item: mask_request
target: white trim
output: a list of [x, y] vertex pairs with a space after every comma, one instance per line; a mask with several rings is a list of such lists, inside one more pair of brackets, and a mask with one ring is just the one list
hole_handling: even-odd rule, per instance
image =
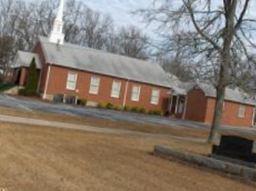
[[[157, 89], [153, 88], [151, 91], [151, 96], [150, 103], [153, 105], [158, 105], [159, 104], [160, 94], [161, 93], [159, 89]], [[154, 103], [153, 97], [157, 97], [157, 101], [155, 102]], [[157, 96], [153, 96], [153, 92], [154, 93], [157, 92]]]
[[[112, 82], [111, 93], [110, 97], [113, 98], [120, 98], [120, 94], [122, 86], [122, 82], [117, 80], [113, 80]], [[115, 91], [115, 89], [114, 85], [118, 85], [118, 91], [119, 92]]]
[[240, 103], [238, 110], [238, 114], [237, 114], [239, 119], [240, 118], [242, 118], [240, 119], [245, 118], [246, 112], [246, 106], [245, 105], [241, 105]]
[[188, 100], [186, 95], [185, 98], [185, 103], [183, 112], [182, 119], [185, 119], [186, 115], [187, 107]]
[[44, 90], [43, 99], [46, 99], [47, 97], [47, 92], [49, 83], [49, 79], [51, 70], [51, 66], [49, 63], [47, 70], [47, 76], [45, 85]]
[[[140, 101], [141, 87], [140, 85], [133, 85], [132, 88], [131, 97], [131, 101], [138, 102]], [[134, 97], [134, 89], [137, 88], [138, 88], [138, 93], [137, 91], [138, 95], [135, 95], [138, 97]]]
[[179, 98], [180, 96], [177, 96], [175, 110], [175, 114], [179, 113], [178, 112], [179, 100]]
[[123, 103], [123, 107], [125, 107], [126, 106], [127, 96], [129, 84], [129, 80], [126, 81], [124, 96]]
[[[77, 87], [77, 83], [78, 75], [76, 72], [68, 71], [66, 81], [66, 89], [68, 90], [75, 91]], [[74, 82], [71, 83], [74, 83], [74, 87], [70, 87], [69, 82], [71, 81], [69, 79], [70, 75], [74, 75], [75, 78]]]
[[252, 123], [252, 127], [254, 127], [255, 122], [254, 119], [255, 121], [255, 116], [256, 108], [254, 106], [253, 110]]
[[[100, 94], [99, 93], [100, 88], [101, 78], [98, 76], [91, 76], [89, 90], [89, 94], [96, 95]], [[94, 79], [96, 79], [98, 83], [97, 84], [97, 92], [92, 89], [93, 88], [92, 84], [93, 85], [92, 83]]]

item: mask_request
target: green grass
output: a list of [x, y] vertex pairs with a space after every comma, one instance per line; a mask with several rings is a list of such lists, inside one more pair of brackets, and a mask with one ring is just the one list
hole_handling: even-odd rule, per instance
[[2, 83], [4, 84], [0, 84], [0, 92], [3, 92], [10, 89], [16, 85], [5, 83], [7, 84]]

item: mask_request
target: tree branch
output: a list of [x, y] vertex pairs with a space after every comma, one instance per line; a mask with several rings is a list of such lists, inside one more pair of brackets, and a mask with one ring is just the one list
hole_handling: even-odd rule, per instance
[[250, 0], [245, 0], [245, 5], [244, 3], [243, 9], [241, 13], [235, 26], [235, 31], [239, 29], [243, 21], [243, 19], [247, 10]]
[[198, 33], [207, 41], [211, 44], [212, 44], [213, 47], [218, 50], [222, 50], [221, 49], [218, 45], [218, 44], [213, 41], [210, 37], [206, 35], [202, 29], [201, 29], [197, 23], [195, 18], [193, 8], [192, 10], [191, 3], [189, 2], [185, 2], [185, 0], [183, 0], [183, 2], [188, 11], [191, 18], [193, 24]]

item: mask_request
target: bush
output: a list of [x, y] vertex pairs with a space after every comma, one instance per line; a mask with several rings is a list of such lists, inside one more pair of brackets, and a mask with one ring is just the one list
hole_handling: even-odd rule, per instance
[[140, 107], [139, 112], [144, 114], [147, 113], [145, 108], [141, 108]]
[[87, 100], [85, 99], [78, 99], [77, 104], [81, 106], [86, 106], [87, 102]]
[[102, 103], [98, 103], [98, 106], [96, 107], [101, 108], [105, 108], [105, 105]]
[[114, 110], [118, 111], [122, 111], [123, 109], [123, 107], [121, 106], [116, 106], [115, 105]]
[[25, 91], [29, 92], [27, 93], [32, 93], [37, 91], [38, 81], [38, 74], [37, 72], [35, 59], [34, 57], [32, 60], [29, 68], [28, 79], [27, 83], [25, 87]]
[[160, 115], [158, 116], [162, 115], [162, 112], [160, 110], [150, 110], [148, 113], [148, 114], [153, 115]]
[[138, 113], [140, 109], [137, 107], [133, 107], [132, 106], [131, 111], [134, 112]]
[[130, 111], [132, 109], [128, 106], [126, 106], [122, 109], [125, 111]]
[[107, 109], [114, 109], [114, 105], [110, 103], [107, 103], [105, 107]]
[[38, 83], [38, 74], [37, 72], [35, 58], [33, 58], [29, 68], [28, 75], [28, 79], [24, 89], [22, 89], [19, 91], [19, 95], [28, 96], [36, 96], [38, 95], [37, 91]]
[[38, 93], [34, 91], [25, 89], [20, 89], [18, 93], [19, 95], [26, 96], [38, 96]]

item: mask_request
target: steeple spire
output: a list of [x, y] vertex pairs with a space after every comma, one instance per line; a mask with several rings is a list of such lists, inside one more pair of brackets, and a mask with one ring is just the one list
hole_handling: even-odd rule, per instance
[[51, 43], [62, 44], [64, 43], [64, 39], [65, 35], [63, 33], [63, 24], [64, 26], [63, 19], [64, 4], [64, 0], [60, 0], [58, 11], [56, 17], [54, 21], [53, 28], [50, 34], [49, 39], [49, 40]]

